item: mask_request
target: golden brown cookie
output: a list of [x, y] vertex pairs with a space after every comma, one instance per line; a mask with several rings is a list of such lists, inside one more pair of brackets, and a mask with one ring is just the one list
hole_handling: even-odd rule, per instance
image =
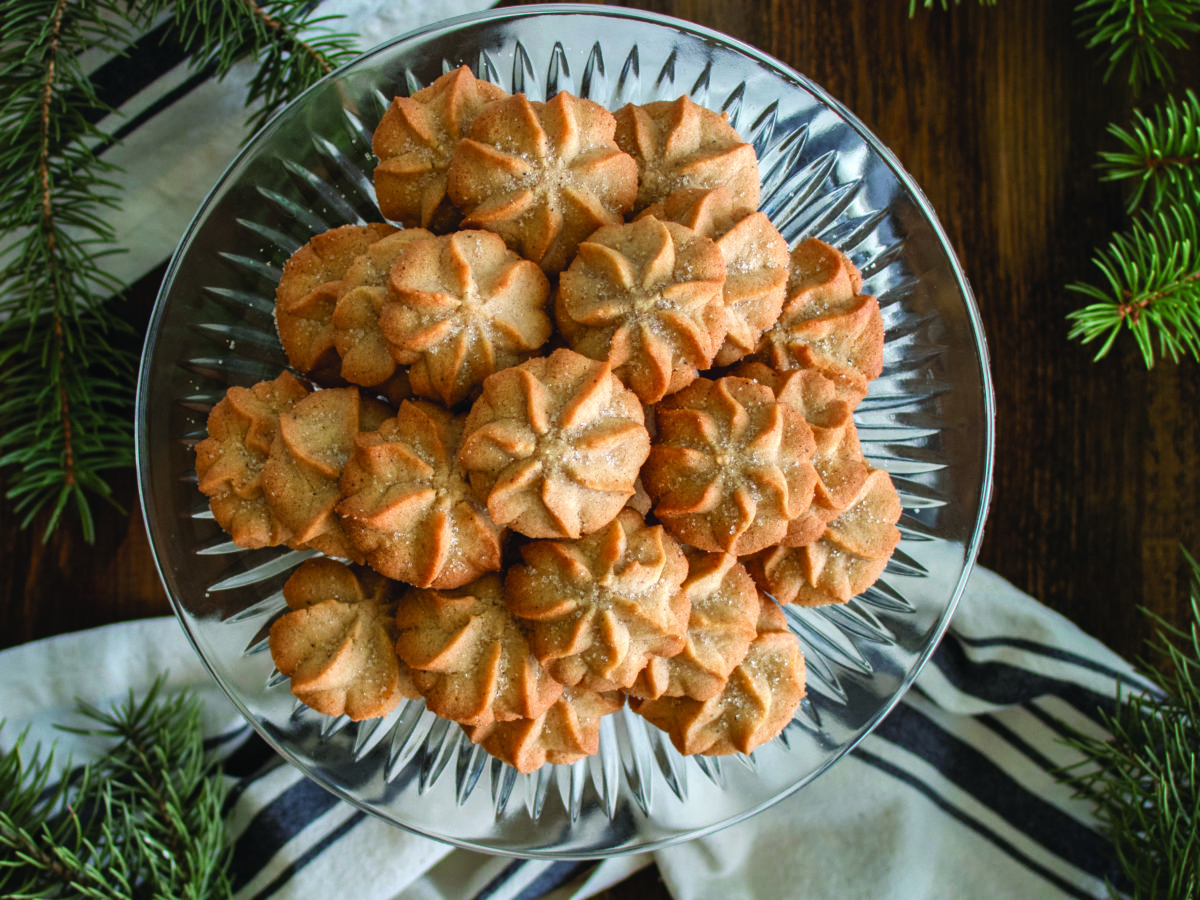
[[278, 430], [263, 470], [263, 491], [272, 514], [290, 534], [288, 546], [315, 549], [328, 555], [362, 560], [348, 541], [333, 507], [339, 500], [339, 479], [359, 431], [373, 431], [393, 413], [379, 401], [361, 398], [356, 388], [318, 390], [300, 400], [288, 411], [280, 413]]
[[466, 420], [465, 434], [459, 458], [480, 498], [485, 498], [492, 520], [533, 538], [575, 537], [595, 531], [613, 519], [635, 492], [638, 473], [649, 452], [649, 436], [644, 424], [644, 412], [636, 396], [613, 375], [608, 366], [562, 348], [546, 358], [538, 358], [490, 376]]
[[409, 379], [415, 393], [453, 406], [476, 394], [486, 376], [519, 363], [544, 344], [553, 329], [545, 309], [550, 284], [538, 266], [508, 250], [501, 238], [487, 231], [462, 231], [442, 237], [432, 237], [410, 243], [393, 264], [387, 298], [378, 323], [396, 362], [410, 364]]
[[708, 553], [684, 547], [690, 568], [682, 588], [690, 600], [691, 608], [683, 651], [669, 658], [652, 658], [628, 692], [633, 696], [648, 699], [664, 696], [686, 696], [702, 701], [716, 695], [724, 688], [730, 673], [742, 660], [756, 634], [761, 605], [757, 587], [737, 558], [725, 553]]
[[542, 716], [478, 726], [465, 726], [464, 731], [473, 743], [483, 746], [488, 753], [524, 773], [531, 773], [546, 764], [569, 764], [598, 752], [600, 723], [603, 717], [619, 710], [625, 701], [623, 695], [616, 691], [599, 693], [567, 687], [557, 701]]
[[448, 194], [464, 213], [463, 227], [485, 229], [499, 234], [511, 249], [540, 265], [548, 274], [562, 271], [572, 259], [580, 242], [602, 225], [619, 223], [632, 206], [637, 190], [637, 165], [613, 140], [615, 121], [610, 113], [597, 104], [562, 92], [546, 103], [531, 101], [521, 93], [488, 106], [474, 121], [469, 138], [458, 143], [449, 169]]
[[371, 243], [397, 231], [392, 225], [390, 224], [345, 225], [317, 235], [293, 254], [286, 263], [276, 293], [275, 317], [277, 332], [291, 365], [303, 373], [336, 373], [339, 369], [335, 346], [332, 318], [345, 272]]
[[757, 633], [743, 660], [732, 672], [724, 689], [709, 699], [701, 701], [686, 697], [662, 697], [652, 700], [631, 699], [631, 709], [667, 733], [680, 753], [713, 756], [738, 752], [747, 754], [780, 734], [794, 716], [805, 693], [805, 664], [796, 638], [788, 631], [785, 618], [773, 601], [765, 598]]
[[218, 524], [231, 535], [234, 543], [241, 547], [257, 548], [279, 545], [291, 537], [289, 530], [272, 514], [263, 491], [263, 471], [278, 431], [279, 417], [308, 395], [308, 391], [291, 373], [285, 372], [272, 381], [258, 383], [249, 388], [232, 386], [211, 411], [207, 422], [208, 437], [195, 446], [198, 487], [210, 500], [211, 509]]
[[788, 523], [804, 512], [812, 502], [816, 474], [810, 461], [816, 442], [802, 415], [787, 404], [778, 402], [768, 386], [731, 375], [718, 380], [700, 379], [655, 407], [656, 438], [641, 476], [654, 503], [654, 513], [675, 537], [699, 549], [747, 555], [777, 543], [787, 532]]
[[709, 240], [678, 224], [647, 217], [631, 223], [600, 228], [579, 246], [578, 255], [561, 277], [555, 307], [557, 325], [571, 347], [585, 356], [609, 362], [620, 379], [645, 403], [653, 403], [693, 381], [700, 369], [708, 369], [726, 337], [726, 317], [722, 291], [725, 280], [725, 266], [719, 249]]
[[406, 247], [414, 241], [433, 237], [432, 233], [420, 228], [409, 228], [375, 241], [348, 268], [341, 281], [338, 298], [331, 317], [334, 344], [341, 361], [340, 376], [352, 384], [367, 386], [383, 385], [395, 376], [396, 367], [379, 324], [379, 316], [387, 297], [387, 286], [393, 265]]
[[413, 670], [413, 678], [432, 712], [463, 724], [474, 725], [541, 716], [562, 694], [562, 685], [553, 680], [533, 656], [522, 628], [504, 603], [503, 579], [492, 572], [463, 587], [448, 591], [410, 590], [396, 610], [396, 652]]
[[869, 469], [859, 442], [853, 416], [857, 395], [844, 390], [831, 378], [813, 369], [801, 369], [777, 372], [757, 361], [738, 366], [733, 374], [769, 385], [779, 400], [799, 410], [812, 429], [816, 446], [812, 459], [818, 478], [812, 504], [806, 512], [790, 522], [787, 534], [780, 542], [788, 546], [801, 546], [819, 539], [828, 523], [844, 510], [858, 493], [867, 476]]
[[690, 603], [681, 586], [687, 572], [687, 562], [676, 542], [658, 526], [647, 526], [635, 510], [625, 509], [605, 528], [577, 540], [537, 541], [520, 548], [525, 564], [511, 568], [506, 579], [506, 603], [515, 614], [531, 622], [533, 653], [557, 681], [588, 690], [628, 689], [652, 656], [673, 656], [683, 648]]
[[874, 297], [858, 293], [862, 283], [861, 275], [849, 260], [833, 247], [815, 238], [804, 241], [792, 251], [787, 298], [778, 321], [763, 335], [757, 354], [758, 358], [778, 370], [811, 367], [860, 383], [862, 395], [866, 393], [866, 383], [881, 374], [884, 330], [878, 302]]
[[733, 199], [735, 212], [741, 217], [753, 212], [758, 208], [760, 184], [756, 154], [752, 146], [744, 142], [723, 115], [699, 106], [685, 95], [673, 101], [656, 101], [643, 105], [629, 104], [616, 113], [616, 142], [636, 159], [638, 168], [637, 210], [662, 201], [678, 190], [686, 188], [710, 189], [725, 186]]
[[456, 458], [462, 431], [462, 419], [429, 402], [405, 401], [395, 418], [387, 420], [376, 431], [361, 433], [355, 439], [355, 450], [344, 469], [340, 485], [343, 499], [336, 508], [352, 544], [380, 574], [418, 586], [445, 589], [459, 587], [500, 566], [502, 528], [492, 522], [482, 504], [476, 499]]
[[810, 606], [845, 602], [870, 587], [881, 574], [900, 540], [900, 532], [895, 526], [902, 512], [900, 499], [887, 473], [879, 469], [871, 471], [848, 508], [830, 523], [818, 541], [799, 547], [776, 546], [750, 558], [746, 566], [761, 588], [781, 602]]
[[394, 634], [393, 614], [396, 604], [396, 585], [367, 570], [348, 567], [329, 559], [312, 559], [299, 566], [284, 586], [283, 594], [291, 610], [272, 625], [268, 642], [277, 669], [291, 678], [291, 690], [304, 704], [328, 716], [346, 715], [355, 720], [384, 716], [404, 698], [419, 698], [406, 666], [398, 659], [393, 648]]
[[789, 259], [787, 243], [765, 214], [757, 212], [741, 216], [735, 213], [733, 199], [726, 188], [686, 189], [675, 192], [663, 202], [647, 208], [638, 218], [652, 215], [661, 220], [676, 222], [714, 241], [721, 253], [727, 270], [723, 296], [726, 312], [727, 336], [713, 363], [718, 366], [730, 365], [755, 350], [762, 335], [778, 318], [786, 295]]
[[469, 68], [463, 66], [445, 74], [411, 96], [395, 98], [374, 132], [371, 148], [380, 160], [373, 174], [378, 203], [384, 215], [409, 227], [421, 226], [447, 232], [456, 225], [460, 217], [446, 196], [447, 172], [455, 145], [468, 131], [477, 114], [488, 104], [508, 96], [503, 89], [474, 77]]

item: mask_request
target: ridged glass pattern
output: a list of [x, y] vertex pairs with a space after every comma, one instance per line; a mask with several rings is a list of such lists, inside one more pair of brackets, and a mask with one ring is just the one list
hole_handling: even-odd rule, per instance
[[[198, 652], [251, 723], [290, 760], [344, 798], [402, 827], [465, 846], [527, 856], [599, 856], [649, 848], [713, 830], [779, 801], [833, 764], [873, 727], [907, 687], [943, 632], [976, 553], [990, 482], [993, 407], [982, 335], [968, 285], [928, 204], [888, 152], [854, 118], [805, 79], [768, 57], [708, 30], [649, 14], [602, 7], [553, 6], [496, 11], [436, 25], [382, 46], [335, 73], [277, 116], [228, 169], [200, 210], [175, 255], [156, 307], [142, 365], [138, 404], [138, 468], [151, 542], [173, 605]], [[757, 151], [763, 183], [761, 204], [791, 245], [815, 235], [845, 251], [864, 274], [864, 291], [878, 295], [886, 330], [885, 365], [855, 417], [869, 461], [891, 472], [904, 504], [901, 545], [878, 584], [842, 607], [785, 610], [807, 658], [810, 693], [782, 736], [748, 756], [682, 758], [663, 734], [626, 709], [604, 720], [598, 756], [523, 776], [471, 744], [459, 728], [409, 701], [383, 719], [359, 723], [320, 716], [295, 701], [266, 651], [270, 624], [286, 609], [280, 589], [292, 569], [310, 554], [282, 549], [242, 550], [217, 527], [195, 483], [193, 446], [205, 436], [206, 415], [228, 386], [274, 377], [287, 364], [273, 327], [274, 288], [286, 258], [314, 234], [346, 223], [381, 221], [372, 186], [371, 132], [395, 94], [413, 92], [464, 62], [486, 79], [540, 101], [563, 89], [615, 108], [688, 93], [699, 104], [723, 111]]]

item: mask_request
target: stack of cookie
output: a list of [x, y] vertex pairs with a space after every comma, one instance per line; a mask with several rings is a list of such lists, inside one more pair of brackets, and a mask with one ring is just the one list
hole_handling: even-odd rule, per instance
[[760, 186], [755, 153], [720, 115], [682, 98], [609, 111], [563, 92], [545, 104], [506, 94], [462, 68], [393, 103], [374, 133], [376, 195], [391, 224], [345, 226], [315, 237], [288, 260], [277, 293], [277, 330], [294, 371], [249, 388], [233, 387], [211, 412], [208, 438], [197, 446], [197, 475], [218, 521], [241, 547], [285, 545], [323, 553], [294, 572], [283, 593], [290, 608], [271, 628], [272, 657], [300, 700], [323, 713], [361, 718], [384, 715], [406, 696], [461, 724], [472, 741], [524, 772], [596, 752], [600, 719], [625, 703], [667, 733], [681, 753], [747, 753], [785, 728], [804, 695], [804, 660], [777, 603], [843, 603], [876, 580], [899, 540], [900, 501], [887, 474], [868, 466], [857, 440], [852, 413], [882, 366], [883, 328], [876, 299], [861, 293], [861, 277], [845, 255], [815, 239], [792, 249], [757, 206]]

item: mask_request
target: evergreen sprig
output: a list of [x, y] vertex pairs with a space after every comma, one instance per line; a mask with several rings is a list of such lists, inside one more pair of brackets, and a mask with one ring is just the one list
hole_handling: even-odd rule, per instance
[[1128, 82], [1136, 92], [1153, 83], [1168, 83], [1174, 79], [1174, 73], [1167, 56], [1167, 49], [1187, 49], [1189, 36], [1200, 29], [1200, 0], [1083, 0], [1076, 8], [1081, 36], [1088, 48], [1102, 50], [1108, 60], [1103, 80], [1108, 81], [1122, 66], [1128, 66]]
[[332, 16], [312, 16], [314, 3], [295, 0], [219, 0], [211, 3], [163, 3], [174, 8], [175, 27], [182, 44], [191, 55], [196, 68], [213, 72], [218, 80], [224, 78], [238, 61], [248, 57], [258, 64], [250, 83], [246, 103], [255, 110], [249, 121], [251, 131], [256, 130], [284, 104], [354, 55], [353, 35], [328, 31], [322, 27], [335, 20]]
[[1112, 124], [1108, 132], [1124, 145], [1121, 150], [1100, 152], [1100, 166], [1104, 171], [1103, 179], [1111, 181], [1131, 180], [1136, 183], [1128, 201], [1128, 210], [1132, 213], [1146, 200], [1148, 209], [1157, 211], [1169, 205], [1183, 203], [1195, 207], [1200, 193], [1200, 100], [1189, 88], [1182, 102], [1170, 97], [1147, 115], [1135, 109], [1133, 125], [1128, 129]]
[[[72, 500], [91, 539], [88, 491], [107, 496], [106, 470], [131, 466], [131, 384], [136, 362], [131, 352], [114, 348], [108, 338], [123, 323], [102, 301], [122, 286], [102, 271], [103, 258], [113, 251], [114, 234], [103, 213], [118, 204], [109, 166], [92, 150], [110, 136], [94, 124], [88, 110], [105, 111], [81, 65], [78, 47], [91, 45], [115, 53], [128, 43], [144, 21], [114, 14], [122, 7], [114, 3], [74, 4], [58, 1], [9, 3], [0, 55], [0, 230], [3, 240], [0, 258], [0, 372], [4, 389], [0, 399], [0, 467], [10, 472], [7, 495], [28, 522], [42, 509], [51, 507], [51, 528]], [[93, 379], [101, 370], [127, 381], [119, 402], [112, 404], [111, 378]]]
[[1200, 564], [1184, 551], [1191, 573], [1190, 602], [1193, 622], [1185, 632], [1154, 616], [1158, 630], [1154, 651], [1166, 664], [1166, 673], [1154, 676], [1160, 691], [1118, 695], [1117, 711], [1103, 721], [1112, 738], [1103, 739], [1076, 734], [1069, 741], [1086, 759], [1065, 774], [1080, 795], [1094, 802], [1098, 820], [1113, 844], [1119, 864], [1132, 885], [1127, 895], [1110, 886], [1112, 897], [1132, 896], [1135, 900], [1184, 900], [1200, 896], [1200, 768], [1196, 759], [1200, 749]]
[[98, 900], [218, 900], [232, 895], [227, 871], [230, 854], [222, 814], [225, 786], [204, 750], [200, 702], [187, 695], [164, 697], [160, 678], [140, 702], [132, 698], [109, 712], [81, 703], [78, 710], [95, 725], [77, 732], [109, 740], [111, 747], [92, 765], [68, 771], [53, 785], [53, 749], [27, 748], [27, 731], [19, 737], [13, 749], [0, 755], [0, 896], [15, 898], [94, 898]]
[[111, 496], [108, 474], [133, 465], [132, 424], [137, 357], [117, 339], [128, 331], [117, 297], [125, 286], [104, 272], [104, 258], [116, 251], [117, 238], [105, 214], [121, 203], [111, 167], [97, 149], [112, 145], [114, 136], [97, 123], [116, 111], [104, 107], [83, 64], [85, 49], [121, 55], [152, 20], [167, 13], [168, 35], [185, 47], [191, 68], [223, 78], [240, 59], [256, 63], [246, 99], [252, 129], [353, 53], [350, 36], [329, 32], [306, 0], [222, 0], [212, 3], [39, 0], [0, 0], [0, 213], [0, 474], [24, 527], [48, 510], [47, 535], [57, 526], [66, 510], [74, 508], [86, 540], [94, 540], [90, 498]]
[[1106, 356], [1120, 332], [1128, 331], [1135, 339], [1148, 369], [1159, 355], [1177, 361], [1186, 354], [1200, 360], [1200, 235], [1196, 214], [1189, 205], [1176, 204], [1154, 214], [1141, 214], [1128, 233], [1115, 235], [1107, 249], [1101, 250], [1093, 260], [1104, 278], [1101, 286], [1078, 282], [1067, 287], [1094, 301], [1067, 316], [1072, 325], [1070, 336], [1086, 343], [1103, 340], [1095, 359]]

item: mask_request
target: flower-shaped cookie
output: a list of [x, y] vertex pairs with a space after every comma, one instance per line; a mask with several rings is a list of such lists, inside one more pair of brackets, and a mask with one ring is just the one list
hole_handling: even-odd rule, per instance
[[641, 477], [655, 505], [654, 513], [673, 535], [697, 548], [743, 556], [775, 544], [787, 533], [788, 523], [811, 505], [817, 475], [810, 461], [816, 442], [801, 413], [776, 399], [769, 386], [730, 376], [715, 381], [701, 379], [659, 404], [655, 410], [657, 435]]
[[406, 247], [414, 241], [433, 237], [432, 233], [420, 228], [409, 228], [375, 241], [356, 259], [343, 276], [337, 301], [331, 317], [334, 345], [341, 359], [341, 377], [353, 384], [364, 386], [382, 385], [394, 376], [396, 367], [379, 324], [379, 316], [387, 297], [387, 286], [393, 265]]
[[370, 571], [347, 567], [330, 559], [312, 559], [296, 570], [284, 586], [283, 594], [291, 610], [272, 625], [268, 645], [277, 669], [291, 678], [291, 690], [304, 704], [328, 716], [347, 715], [355, 721], [385, 715], [403, 698], [419, 698], [406, 666], [397, 658], [393, 645], [395, 629], [392, 618], [396, 603], [396, 585]]
[[504, 604], [502, 577], [492, 572], [463, 587], [449, 591], [411, 590], [396, 610], [397, 653], [413, 670], [413, 679], [433, 713], [465, 724], [478, 724], [541, 716], [562, 693], [562, 685], [552, 679], [532, 655], [524, 631]]
[[771, 594], [780, 602], [810, 606], [845, 602], [872, 585], [881, 574], [900, 540], [900, 532], [895, 526], [902, 512], [901, 502], [888, 474], [882, 470], [872, 470], [846, 510], [827, 526], [819, 540], [800, 547], [777, 546], [747, 560], [747, 568], [763, 590]]
[[512, 249], [541, 266], [548, 274], [562, 271], [572, 259], [580, 242], [601, 225], [619, 223], [632, 206], [637, 190], [637, 165], [613, 140], [615, 119], [597, 103], [561, 93], [546, 103], [530, 101], [521, 93], [493, 104], [478, 115], [467, 138], [458, 143], [449, 170], [448, 194], [464, 213], [464, 227], [483, 228], [499, 234]]
[[755, 638], [760, 611], [760, 598], [753, 580], [735, 557], [724, 553], [708, 553], [684, 547], [690, 569], [682, 587], [691, 603], [684, 650], [673, 657], [651, 659], [629, 691], [631, 695], [647, 699], [663, 696], [687, 696], [699, 700], [709, 699], [724, 688], [730, 673], [743, 659], [751, 642]]
[[713, 363], [718, 366], [730, 365], [755, 350], [763, 333], [778, 319], [786, 294], [789, 260], [787, 243], [765, 214], [757, 212], [741, 216], [735, 212], [733, 198], [726, 188], [709, 189], [685, 189], [675, 192], [662, 203], [647, 208], [638, 218], [652, 215], [661, 220], [676, 222], [715, 242], [727, 267], [723, 296], [726, 312], [727, 336]]
[[639, 178], [636, 210], [664, 200], [676, 191], [685, 188], [727, 188], [735, 204], [734, 211], [740, 217], [755, 211], [759, 203], [760, 182], [756, 155], [752, 146], [744, 142], [723, 115], [697, 105], [685, 95], [674, 101], [656, 101], [641, 106], [630, 104], [616, 112], [617, 128], [615, 134], [617, 144], [637, 160]]
[[340, 485], [343, 500], [335, 508], [353, 545], [378, 573], [418, 586], [442, 589], [460, 587], [485, 573], [499, 569], [501, 528], [494, 524], [475, 497], [456, 459], [463, 421], [432, 403], [406, 400], [395, 418], [387, 420], [376, 431], [361, 433], [355, 439], [355, 450], [344, 469]]
[[777, 370], [812, 367], [859, 383], [862, 395], [866, 393], [866, 383], [881, 374], [884, 330], [878, 302], [874, 297], [858, 293], [862, 283], [861, 275], [849, 260], [833, 247], [816, 239], [808, 239], [792, 250], [787, 296], [780, 319], [762, 336], [757, 356]]
[[640, 402], [606, 366], [563, 348], [546, 358], [537, 358], [489, 377], [467, 419], [459, 458], [479, 496], [485, 498], [492, 520], [533, 538], [575, 537], [595, 531], [613, 519], [634, 494], [639, 471], [649, 452], [650, 442]]
[[503, 89], [474, 77], [469, 68], [463, 66], [441, 76], [431, 84], [408, 97], [396, 97], [374, 132], [372, 148], [380, 161], [373, 174], [379, 206], [384, 215], [409, 227], [422, 226], [445, 232], [457, 224], [460, 216], [446, 197], [447, 173], [455, 145], [468, 131], [477, 114], [489, 103], [509, 96]]
[[561, 277], [555, 310], [558, 327], [574, 350], [594, 359], [609, 361], [617, 375], [646, 403], [652, 403], [692, 382], [700, 369], [708, 369], [726, 337], [726, 316], [722, 292], [726, 268], [716, 244], [680, 225], [647, 217], [628, 224], [601, 228], [580, 245], [578, 255]]
[[288, 411], [280, 413], [278, 431], [263, 470], [263, 491], [272, 514], [290, 533], [289, 546], [315, 549], [332, 556], [361, 559], [349, 543], [334, 510], [339, 498], [339, 479], [359, 431], [372, 431], [391, 415], [391, 410], [378, 401], [362, 398], [354, 387], [316, 391], [300, 400]]
[[396, 362], [410, 364], [409, 379], [415, 393], [453, 406], [475, 393], [485, 378], [494, 372], [517, 364], [548, 340], [552, 329], [545, 307], [550, 284], [538, 266], [515, 255], [497, 235], [484, 231], [462, 231], [449, 235], [414, 241], [402, 252], [392, 268], [387, 299], [378, 322]]
[[365, 225], [345, 225], [317, 235], [293, 254], [286, 263], [276, 293], [275, 319], [277, 331], [290, 363], [301, 372], [336, 375], [338, 371], [332, 316], [341, 288], [341, 280], [349, 267], [373, 242], [397, 231], [392, 225], [374, 223]]
[[844, 510], [858, 493], [867, 476], [869, 469], [861, 449], [853, 419], [853, 410], [859, 399], [856, 393], [848, 392], [836, 381], [814, 369], [801, 369], [778, 372], [759, 362], [750, 362], [738, 367], [733, 374], [768, 385], [779, 400], [799, 410], [812, 429], [816, 446], [812, 459], [818, 478], [812, 504], [807, 511], [789, 523], [788, 534], [780, 541], [787, 546], [801, 546], [818, 539], [828, 523]]
[[234, 543], [241, 547], [258, 548], [281, 544], [291, 536], [287, 528], [272, 514], [263, 491], [263, 470], [278, 431], [279, 417], [308, 395], [308, 391], [291, 373], [285, 372], [272, 381], [255, 384], [250, 388], [232, 386], [210, 412], [207, 425], [208, 437], [195, 446], [198, 487], [210, 500], [211, 509], [218, 524], [231, 535]]
[[660, 526], [647, 526], [637, 512], [626, 508], [606, 528], [574, 541], [537, 541], [520, 548], [525, 564], [511, 568], [506, 579], [506, 603], [515, 614], [531, 622], [533, 652], [555, 679], [567, 685], [598, 691], [629, 688], [652, 657], [674, 655], [683, 648], [690, 603], [681, 586], [687, 572], [687, 562], [680, 548]]
[[532, 719], [528, 718], [479, 726], [464, 726], [464, 731], [473, 743], [483, 746], [488, 753], [513, 766], [522, 773], [531, 773], [546, 764], [569, 764], [597, 752], [599, 748], [599, 728], [603, 717], [620, 709], [624, 702], [624, 696], [618, 691], [599, 693], [567, 687], [561, 696], [544, 714]]
[[756, 636], [742, 661], [732, 672], [724, 689], [718, 694], [704, 701], [683, 697], [663, 697], [652, 700], [630, 700], [633, 710], [667, 733], [680, 753], [712, 756], [751, 752], [757, 747], [779, 735], [792, 719], [805, 693], [805, 664], [795, 636], [788, 631], [783, 614], [771, 600], [765, 598]]

